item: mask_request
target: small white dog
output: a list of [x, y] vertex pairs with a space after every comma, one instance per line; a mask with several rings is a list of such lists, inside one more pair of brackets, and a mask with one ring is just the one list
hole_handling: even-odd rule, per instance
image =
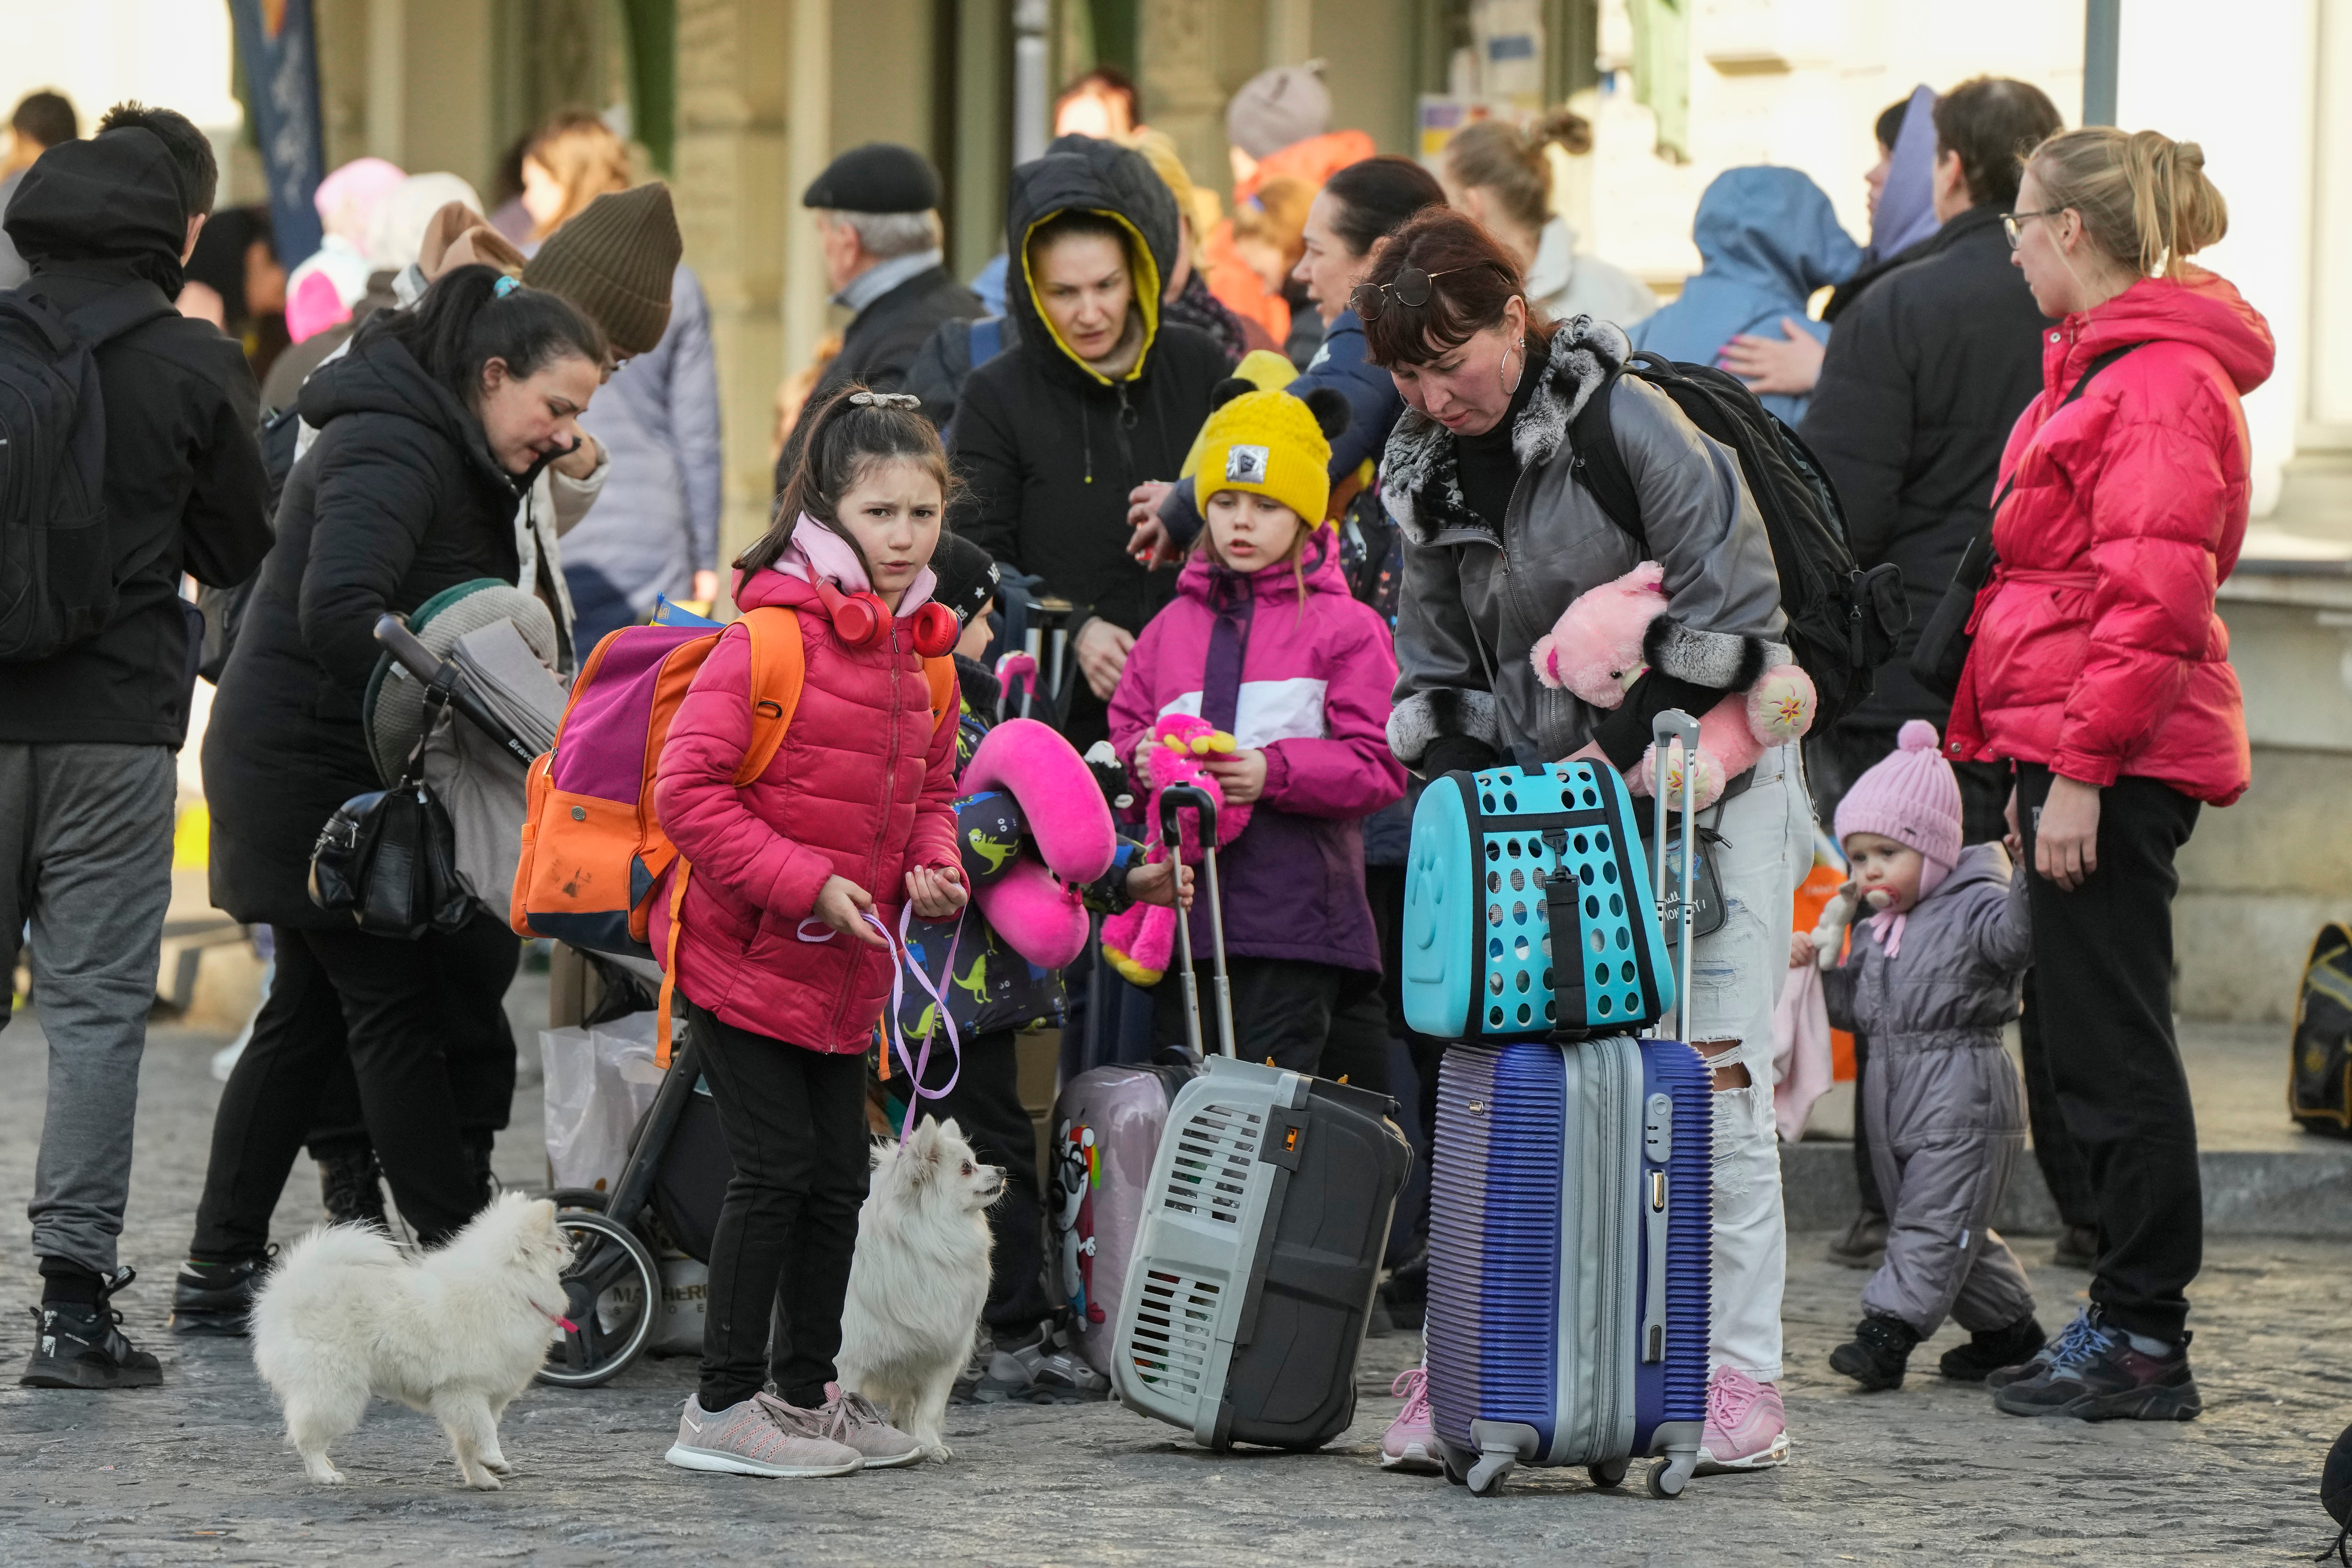
[[1003, 1170], [981, 1164], [952, 1119], [942, 1124], [926, 1116], [903, 1145], [877, 1143], [847, 1292], [838, 1370], [841, 1385], [888, 1406], [895, 1425], [919, 1441], [932, 1459], [950, 1457], [943, 1435], [944, 1415], [955, 1378], [968, 1359], [991, 1279], [991, 1236], [984, 1214], [1004, 1190]]
[[565, 1299], [560, 1279], [571, 1255], [551, 1201], [505, 1193], [441, 1247], [408, 1257], [375, 1230], [352, 1225], [315, 1230], [291, 1246], [259, 1292], [251, 1317], [255, 1363], [284, 1410], [289, 1441], [316, 1483], [341, 1483], [346, 1479], [327, 1456], [330, 1444], [358, 1427], [372, 1394], [390, 1398], [437, 1418], [451, 1441], [463, 1484], [477, 1490], [500, 1489], [499, 1476], [513, 1473], [499, 1447], [498, 1426], [504, 1408], [529, 1385], [562, 1330]]

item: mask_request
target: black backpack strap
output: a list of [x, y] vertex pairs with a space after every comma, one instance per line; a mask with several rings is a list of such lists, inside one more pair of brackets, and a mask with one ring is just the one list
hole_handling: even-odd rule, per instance
[[1610, 373], [1588, 398], [1570, 424], [1571, 471], [1612, 521], [1633, 538], [1642, 559], [1649, 560], [1649, 548], [1642, 518], [1638, 493], [1614, 435], [1610, 410], [1613, 391], [1625, 371], [1622, 368]]

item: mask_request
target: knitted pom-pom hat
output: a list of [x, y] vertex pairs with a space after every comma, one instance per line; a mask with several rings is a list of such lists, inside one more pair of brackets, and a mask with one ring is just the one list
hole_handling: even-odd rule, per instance
[[682, 257], [682, 238], [667, 185], [655, 182], [623, 192], [602, 195], [550, 237], [522, 269], [525, 285], [554, 292], [589, 316], [604, 331], [614, 350], [625, 355], [646, 354], [658, 345], [669, 321], [673, 277]]
[[[1940, 753], [1937, 730], [1926, 721], [1913, 720], [1900, 727], [1896, 750], [1865, 772], [1841, 801], [1835, 815], [1835, 832], [1842, 845], [1851, 834], [1874, 833], [1916, 849], [1929, 863], [1929, 876], [1938, 883], [1958, 860], [1962, 842], [1961, 800], [1956, 773]], [[1922, 897], [1932, 889], [1928, 879], [1923, 878]]]

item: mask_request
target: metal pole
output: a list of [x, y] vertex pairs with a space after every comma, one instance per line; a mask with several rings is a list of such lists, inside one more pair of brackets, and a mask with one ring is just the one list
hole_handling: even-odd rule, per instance
[[2118, 63], [2121, 0], [2086, 0], [2082, 123], [2085, 126], [2109, 126], [2116, 123], [2119, 71]]
[[1014, 47], [1013, 79], [1013, 160], [1016, 167], [1043, 156], [1049, 136], [1048, 31], [1051, 22], [1050, 0], [1016, 0], [1013, 9]]

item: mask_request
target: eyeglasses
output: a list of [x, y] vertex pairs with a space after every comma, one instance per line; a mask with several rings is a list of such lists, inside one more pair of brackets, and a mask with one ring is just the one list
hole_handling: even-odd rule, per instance
[[2060, 216], [2065, 209], [2045, 209], [2038, 211], [2006, 213], [2001, 216], [2001, 222], [2009, 247], [2012, 249], [2017, 248], [2021, 241], [2021, 226], [2029, 220]]
[[1377, 319], [1384, 308], [1384, 297], [1392, 298], [1397, 304], [1408, 308], [1418, 308], [1427, 304], [1433, 294], [1433, 279], [1489, 264], [1483, 262], [1467, 267], [1445, 269], [1433, 274], [1413, 267], [1403, 267], [1392, 281], [1384, 285], [1359, 284], [1349, 294], [1349, 305], [1362, 321], [1368, 321]]

